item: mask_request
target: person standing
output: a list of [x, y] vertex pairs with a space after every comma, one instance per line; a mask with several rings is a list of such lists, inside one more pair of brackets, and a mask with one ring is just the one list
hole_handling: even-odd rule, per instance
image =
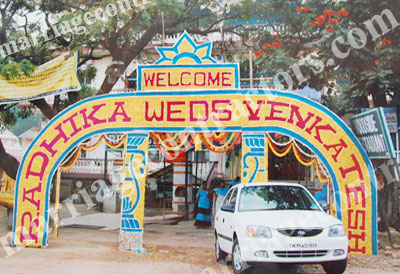
[[215, 211], [215, 212], [219, 210], [220, 204], [221, 204], [223, 199], [227, 193], [229, 189], [230, 188], [226, 187], [225, 181], [221, 179], [219, 183], [220, 185], [221, 186], [217, 188], [216, 193], [216, 199], [215, 206], [216, 204]]
[[232, 179], [231, 186], [232, 187], [236, 185], [242, 183], [240, 182], [240, 178], [238, 175], [233, 181]]
[[210, 201], [206, 187], [206, 183], [204, 182], [203, 182], [196, 196], [196, 201], [197, 211], [196, 220], [194, 224], [195, 226], [199, 228], [203, 228], [210, 227], [211, 225], [211, 205]]

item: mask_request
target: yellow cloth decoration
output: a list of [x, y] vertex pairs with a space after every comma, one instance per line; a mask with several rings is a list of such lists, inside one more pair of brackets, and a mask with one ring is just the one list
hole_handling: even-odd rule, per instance
[[202, 141], [199, 134], [197, 134], [195, 138], [195, 151], [201, 151], [202, 149]]

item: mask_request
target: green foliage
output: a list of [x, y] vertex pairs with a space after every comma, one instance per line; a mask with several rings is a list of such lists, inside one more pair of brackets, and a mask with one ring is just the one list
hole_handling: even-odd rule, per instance
[[97, 70], [94, 66], [90, 65], [83, 69], [79, 69], [78, 72], [78, 79], [82, 86], [84, 84], [85, 80], [92, 80], [95, 78], [97, 71]]
[[[293, 1], [275, 0], [261, 3], [254, 3], [262, 12], [262, 20], [269, 21], [269, 27], [275, 28], [278, 24], [286, 27], [282, 30], [276, 30], [280, 35], [281, 47], [269, 48], [265, 49], [264, 45], [270, 45], [278, 40], [272, 37], [271, 33], [265, 29], [252, 33], [256, 38], [256, 51], [263, 50], [263, 54], [256, 62], [264, 75], [273, 76], [280, 71], [287, 72], [293, 80], [293, 89], [301, 88], [307, 85], [318, 90], [329, 87], [329, 92], [322, 98], [322, 102], [334, 111], [341, 115], [349, 112], [356, 113], [363, 107], [368, 107], [367, 96], [372, 96], [375, 106], [387, 106], [386, 96], [392, 97], [391, 104], [394, 106], [399, 105], [400, 101], [392, 99], [399, 97], [400, 89], [400, 69], [398, 65], [400, 60], [400, 32], [398, 28], [392, 30], [374, 41], [364, 23], [375, 15], [380, 15], [384, 9], [389, 9], [394, 13], [398, 21], [400, 20], [399, 2], [394, 0], [379, 1], [375, 0], [335, 1], [321, 1], [317, 0], [301, 1]], [[352, 48], [347, 39], [349, 31], [356, 27], [362, 29], [367, 35], [367, 42], [364, 48], [358, 49]], [[339, 37], [343, 37], [345, 42], [338, 48], [344, 52], [350, 49], [349, 56], [343, 59], [338, 58], [333, 54], [332, 47], [334, 40]], [[317, 17], [323, 15], [324, 10], [333, 10], [335, 14], [331, 18], [340, 19], [338, 23], [326, 23], [313, 25]], [[345, 8], [348, 12], [348, 16], [339, 16], [338, 11]], [[303, 8], [307, 6], [309, 12], [298, 12], [297, 7]], [[299, 77], [294, 71], [293, 66], [297, 67], [303, 77]], [[383, 44], [382, 40], [390, 40], [390, 44]], [[335, 62], [331, 65], [326, 63], [331, 59]], [[355, 40], [360, 43], [359, 39]]]
[[0, 112], [0, 130], [5, 129], [3, 128], [10, 129], [11, 129], [16, 126], [17, 122], [20, 120], [24, 120], [29, 118], [32, 117], [33, 112], [31, 107], [25, 107], [21, 109], [19, 109], [14, 104], [6, 107], [3, 106], [3, 108]]
[[6, 79], [8, 80], [12, 78], [18, 78], [18, 76], [23, 76], [21, 75], [27, 76], [33, 72], [35, 68], [35, 67], [29, 60], [25, 59], [19, 62], [15, 62], [13, 58], [8, 58], [6, 59], [0, 59], [0, 75]]

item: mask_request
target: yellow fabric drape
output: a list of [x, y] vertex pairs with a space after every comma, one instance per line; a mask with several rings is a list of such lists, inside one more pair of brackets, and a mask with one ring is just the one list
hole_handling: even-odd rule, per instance
[[79, 158], [80, 153], [82, 149], [89, 152], [93, 151], [98, 148], [102, 141], [104, 140], [107, 145], [111, 148], [114, 149], [118, 148], [123, 145], [126, 139], [125, 135], [117, 144], [113, 144], [108, 141], [105, 135], [102, 135], [95, 144], [91, 145], [92, 146], [82, 145], [78, 148], [73, 157], [72, 160], [70, 160], [68, 164], [65, 164], [61, 166], [62, 170], [67, 170], [71, 169]]
[[317, 171], [317, 175], [320, 182], [324, 184], [328, 182], [328, 178], [325, 177], [322, 173], [318, 159], [315, 157], [308, 159], [304, 158], [294, 142], [294, 140], [287, 144], [285, 148], [279, 149], [277, 148], [270, 138], [268, 134], [266, 134], [267, 140], [267, 146], [274, 154], [276, 156], [281, 158], [284, 157], [293, 149], [293, 153], [296, 158], [298, 162], [305, 166], [310, 166], [312, 167], [314, 163], [315, 163]]
[[0, 193], [0, 204], [9, 208], [13, 208], [14, 200], [14, 194], [15, 180], [10, 177], [3, 170], [2, 185]]

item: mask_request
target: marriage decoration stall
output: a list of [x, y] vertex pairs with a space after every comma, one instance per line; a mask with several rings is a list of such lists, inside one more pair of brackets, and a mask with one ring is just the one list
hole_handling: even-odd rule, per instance
[[[331, 111], [318, 103], [292, 93], [269, 90], [239, 90], [239, 69], [237, 64], [218, 64], [211, 56], [211, 42], [197, 45], [186, 32], [173, 47], [159, 48], [161, 59], [154, 65], [138, 66], [138, 91], [134, 93], [114, 94], [89, 98], [72, 105], [52, 119], [32, 143], [23, 158], [17, 175], [14, 206], [13, 244], [38, 247], [48, 245], [49, 223], [49, 193], [52, 179], [63, 160], [79, 145], [92, 136], [116, 132], [124, 134], [124, 156], [125, 178], [122, 191], [122, 214], [120, 240], [120, 249], [133, 249], [142, 247], [145, 185], [149, 138], [153, 139], [160, 150], [171, 158], [179, 156], [193, 146], [199, 148], [203, 145], [213, 152], [225, 152], [233, 148], [240, 140], [242, 145], [242, 183], [268, 182], [268, 152], [270, 148], [277, 155], [283, 156], [291, 150], [303, 165], [316, 165], [320, 181], [330, 181], [336, 203], [335, 213], [337, 217], [343, 220], [349, 239], [349, 252], [357, 254], [377, 254], [377, 206], [376, 183], [373, 166], [363, 148], [347, 125]], [[268, 132], [280, 133], [292, 139], [285, 145], [274, 143]], [[307, 147], [314, 154], [307, 154], [301, 147]]]

